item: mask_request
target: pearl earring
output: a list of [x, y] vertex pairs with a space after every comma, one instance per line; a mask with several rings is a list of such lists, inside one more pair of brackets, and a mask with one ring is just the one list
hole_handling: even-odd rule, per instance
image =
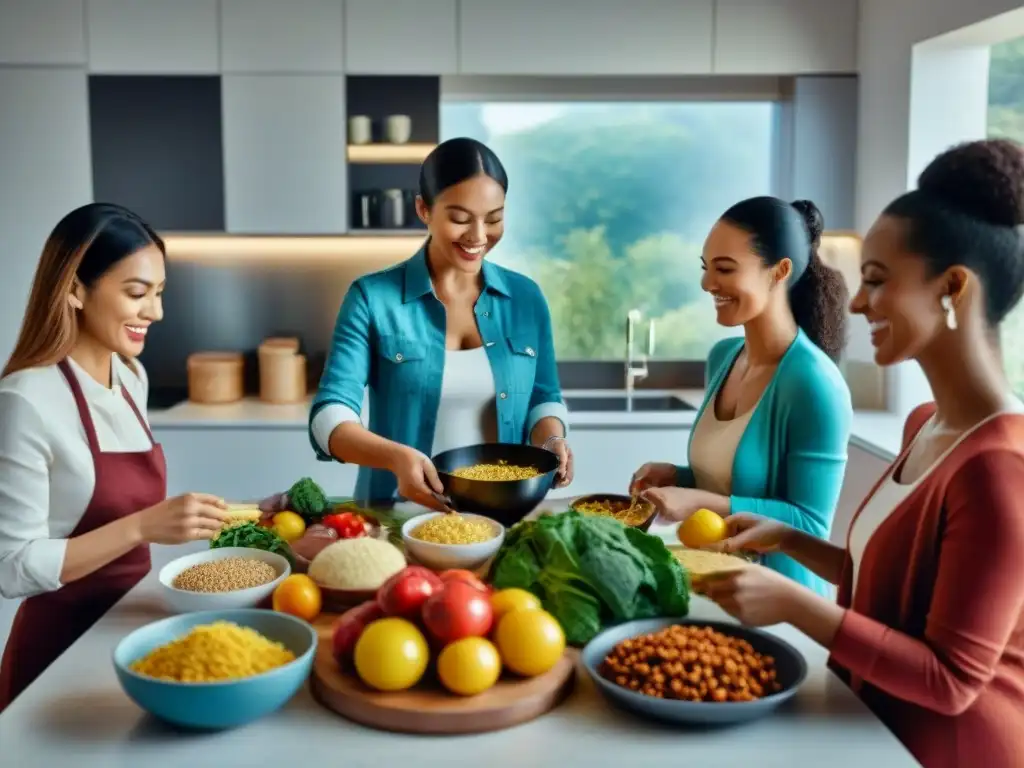
[[941, 297], [940, 303], [945, 312], [947, 329], [956, 330], [958, 326], [957, 321], [954, 304], [951, 296], [947, 295]]

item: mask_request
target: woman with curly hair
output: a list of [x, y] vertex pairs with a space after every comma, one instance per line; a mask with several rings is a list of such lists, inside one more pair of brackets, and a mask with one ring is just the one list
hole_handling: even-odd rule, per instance
[[[850, 392], [836, 364], [844, 345], [847, 293], [841, 276], [822, 262], [817, 253], [824, 219], [811, 201], [788, 202], [772, 197], [757, 197], [740, 202], [725, 212], [712, 230], [703, 248], [703, 289], [712, 294], [720, 325], [744, 328], [744, 336], [721, 341], [712, 348], [707, 363], [707, 391], [689, 440], [689, 464], [647, 463], [634, 474], [631, 491], [652, 500], [664, 519], [683, 522], [702, 507], [724, 517], [741, 512], [755, 512], [786, 523], [817, 537], [827, 538], [843, 482], [852, 414]], [[810, 570], [780, 552], [765, 556], [764, 564], [826, 595], [830, 586]]]
[[935, 401], [919, 406], [906, 420], [902, 451], [854, 516], [844, 547], [835, 546], [779, 521], [747, 514], [728, 519], [731, 536], [720, 548], [729, 551], [748, 548], [787, 554], [840, 588], [838, 605], [762, 568], [752, 567], [710, 584], [706, 593], [745, 624], [790, 623], [831, 651], [831, 664], [926, 768], [1024, 766], [1024, 405], [1009, 385], [1001, 361], [998, 327], [1024, 293], [1024, 150], [1012, 141], [988, 140], [958, 146], [937, 157], [921, 174], [917, 188], [892, 202], [870, 230], [862, 251], [862, 282], [850, 308], [870, 322], [876, 362], [883, 366], [916, 359], [928, 379]]

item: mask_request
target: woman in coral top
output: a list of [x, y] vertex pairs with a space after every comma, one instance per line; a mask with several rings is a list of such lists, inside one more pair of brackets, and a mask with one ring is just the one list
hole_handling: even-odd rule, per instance
[[1024, 766], [1024, 407], [1007, 382], [1001, 361], [998, 327], [1024, 293], [1024, 150], [1012, 141], [988, 140], [957, 146], [936, 158], [919, 177], [918, 188], [891, 203], [866, 237], [862, 256], [862, 284], [850, 307], [870, 322], [876, 362], [885, 366], [912, 359], [921, 364], [935, 400], [916, 409], [906, 421], [902, 452], [857, 511], [843, 549], [773, 520], [738, 514], [728, 518], [731, 536], [720, 548], [784, 552], [839, 586], [838, 605], [765, 568], [753, 566], [708, 585], [707, 595], [746, 624], [762, 625], [789, 622], [830, 650], [832, 666], [927, 768]]

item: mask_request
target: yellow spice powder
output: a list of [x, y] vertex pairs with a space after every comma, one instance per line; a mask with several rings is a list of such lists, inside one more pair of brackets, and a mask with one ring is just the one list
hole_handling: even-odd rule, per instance
[[198, 625], [184, 636], [154, 650], [131, 665], [132, 671], [149, 677], [176, 682], [209, 682], [249, 677], [269, 671], [294, 660], [296, 656], [281, 644], [268, 639], [253, 629], [224, 621], [219, 621], [206, 625]]

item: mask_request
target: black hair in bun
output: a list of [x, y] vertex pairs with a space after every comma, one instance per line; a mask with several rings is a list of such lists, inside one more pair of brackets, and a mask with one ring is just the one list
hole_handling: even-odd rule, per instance
[[931, 276], [937, 275], [958, 264], [976, 273], [983, 287], [986, 319], [991, 326], [998, 325], [1019, 301], [1024, 291], [1024, 147], [1008, 139], [989, 139], [957, 145], [937, 156], [919, 176], [917, 189], [898, 198], [885, 209], [884, 215], [903, 219], [908, 225], [907, 248], [925, 259]]

